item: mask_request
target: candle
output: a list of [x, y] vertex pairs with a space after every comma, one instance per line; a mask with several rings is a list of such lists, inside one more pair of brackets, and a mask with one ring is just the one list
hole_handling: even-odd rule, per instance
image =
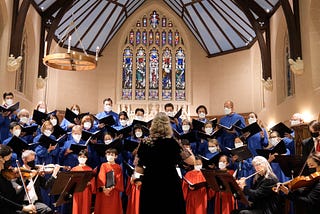
[[68, 52], [66, 53], [70, 53], [71, 43], [71, 34], [68, 39]]
[[45, 41], [44, 48], [44, 58], [47, 54], [46, 55], [47, 48], [47, 41]]
[[99, 47], [100, 46], [97, 46], [96, 51], [96, 55], [95, 60], [98, 61]]

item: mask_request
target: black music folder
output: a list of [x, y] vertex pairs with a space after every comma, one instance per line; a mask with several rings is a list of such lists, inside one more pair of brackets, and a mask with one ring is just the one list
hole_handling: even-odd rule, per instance
[[262, 131], [261, 127], [259, 126], [257, 122], [255, 122], [243, 128], [237, 127], [235, 127], [237, 131], [240, 131], [240, 133], [245, 134], [245, 133], [249, 133], [249, 135], [245, 138], [247, 139], [254, 135], [255, 134], [260, 132], [261, 131]]
[[112, 141], [112, 142], [108, 144], [100, 143], [89, 144], [97, 153], [100, 156], [104, 157], [107, 154], [104, 152], [110, 148], [118, 149], [117, 150], [119, 154], [121, 152], [123, 147], [120, 139], [117, 138]]
[[37, 125], [33, 124], [34, 125], [25, 126], [21, 126], [20, 124], [21, 128], [21, 132], [24, 133], [26, 134], [24, 135], [32, 135], [37, 131], [38, 127]]
[[174, 118], [178, 119], [182, 114], [182, 106], [177, 113], [172, 117], [169, 116], [170, 119], [176, 119]]
[[87, 142], [88, 140], [93, 139], [103, 140], [104, 136], [104, 132], [102, 130], [98, 130], [94, 132], [90, 132], [85, 130], [82, 130], [82, 132], [81, 139]]
[[238, 120], [230, 126], [226, 126], [221, 124], [216, 124], [221, 128], [222, 128], [226, 130], [230, 130], [229, 131], [235, 128], [239, 129], [241, 124], [241, 120]]
[[106, 173], [106, 183], [105, 187], [108, 188], [115, 186], [115, 182], [114, 171], [112, 170]]
[[53, 111], [49, 113], [44, 113], [39, 111], [35, 109], [34, 108], [32, 119], [34, 121], [39, 125], [41, 126], [45, 120], [46, 121], [48, 119], [49, 115], [54, 115], [56, 114], [56, 110]]
[[220, 158], [223, 154], [222, 152], [218, 152], [211, 154], [210, 158], [209, 156], [205, 157], [206, 156], [199, 155], [197, 156], [201, 157], [203, 166], [203, 168], [210, 168], [209, 165], [213, 165], [213, 164], [217, 167], [218, 167], [218, 163]]
[[132, 125], [127, 126], [120, 129], [117, 129], [111, 126], [107, 125], [106, 124], [106, 128], [107, 132], [111, 132], [111, 133], [115, 134], [115, 136], [123, 135], [123, 137], [127, 137], [131, 135], [132, 129]]
[[309, 175], [310, 173], [306, 171], [308, 171], [308, 167], [304, 167], [304, 170], [303, 167], [305, 162], [302, 157], [303, 156], [297, 155], [276, 155], [275, 158], [276, 159], [272, 162], [276, 162], [279, 163], [281, 169], [287, 177], [295, 177], [300, 176], [300, 172], [303, 175]]
[[283, 140], [281, 140], [276, 146], [271, 149], [256, 149], [257, 154], [266, 158], [267, 159], [269, 159], [269, 155], [271, 154], [275, 154], [276, 153], [280, 155], [281, 154], [287, 153], [286, 152], [286, 148], [285, 144]]
[[190, 143], [198, 141], [197, 140], [197, 136], [196, 132], [192, 131], [191, 131], [187, 133], [180, 133], [175, 129], [173, 129], [174, 135], [177, 139], [187, 139]]
[[69, 149], [73, 151], [73, 153], [78, 155], [81, 150], [86, 150], [87, 148], [87, 146], [82, 144], [71, 144]]
[[132, 152], [137, 148], [140, 142], [131, 140], [129, 139], [124, 139], [123, 146], [123, 150], [127, 151]]
[[89, 112], [78, 114], [78, 115], [74, 113], [74, 112], [67, 108], [66, 107], [65, 115], [65, 119], [69, 121], [71, 123], [75, 123], [75, 119], [81, 120], [82, 118], [83, 117], [90, 114], [89, 113]]
[[252, 157], [252, 154], [248, 148], [247, 145], [242, 146], [237, 148], [232, 148], [232, 149], [228, 147], [225, 148], [230, 152], [230, 153], [232, 156], [237, 155], [238, 157], [237, 161], [240, 161], [245, 160]]
[[54, 146], [60, 142], [58, 141], [46, 136], [47, 135], [42, 134], [39, 139], [39, 144], [44, 147], [48, 149], [50, 145], [53, 146]]
[[206, 140], [215, 138], [219, 137], [222, 133], [222, 129], [218, 129], [213, 132], [214, 133], [208, 134], [207, 133], [200, 131], [198, 132], [197, 135], [200, 139], [202, 139]]
[[58, 125], [54, 126], [54, 129], [52, 135], [54, 135], [57, 139], [61, 137], [62, 136], [67, 134], [67, 131], [66, 131], [57, 124]]
[[289, 134], [293, 132], [293, 130], [286, 126], [284, 123], [281, 122], [277, 124], [271, 128], [269, 129], [272, 131], [277, 131], [279, 134], [282, 139], [285, 135], [285, 133], [288, 133]]
[[8, 143], [7, 146], [11, 147], [11, 148], [19, 157], [23, 151], [29, 149], [29, 147], [28, 143], [21, 138], [17, 137], [14, 135]]
[[11, 113], [18, 110], [19, 109], [19, 105], [20, 103], [18, 102], [12, 105], [8, 106], [6, 106], [0, 105], [0, 112], [9, 112]]
[[134, 119], [132, 123], [133, 126], [137, 124], [139, 124], [147, 128], [150, 128], [152, 121], [152, 120], [147, 121], [147, 122], [140, 120], [138, 120]]
[[197, 190], [203, 187], [207, 187], [208, 185], [206, 181], [197, 183], [193, 183], [187, 179], [183, 176], [183, 180], [184, 180], [188, 183], [189, 187], [193, 188], [193, 190]]
[[117, 125], [115, 120], [114, 119], [112, 115], [110, 115], [105, 117], [98, 119], [100, 118], [95, 117], [95, 120], [97, 120], [99, 124], [103, 124], [111, 126], [116, 124]]

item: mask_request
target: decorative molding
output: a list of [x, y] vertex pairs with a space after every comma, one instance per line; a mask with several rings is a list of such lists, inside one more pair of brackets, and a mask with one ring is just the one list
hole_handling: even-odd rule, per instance
[[36, 87], [38, 90], [41, 89], [45, 88], [47, 79], [47, 76], [46, 78], [42, 78], [42, 76], [39, 76], [36, 81]]
[[296, 60], [290, 59], [288, 61], [290, 65], [290, 69], [294, 74], [298, 75], [302, 75], [304, 72], [304, 63], [303, 61], [299, 56]]
[[10, 72], [12, 72], [16, 71], [20, 68], [22, 59], [22, 56], [20, 56], [16, 58], [15, 58], [13, 54], [11, 54], [8, 59], [7, 64], [7, 70]]
[[272, 91], [273, 89], [273, 81], [269, 76], [267, 80], [261, 79], [263, 80], [261, 80], [265, 89], [269, 91]]

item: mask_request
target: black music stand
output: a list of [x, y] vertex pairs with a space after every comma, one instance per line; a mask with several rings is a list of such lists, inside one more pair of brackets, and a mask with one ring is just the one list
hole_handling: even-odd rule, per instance
[[285, 175], [286, 176], [292, 178], [302, 175], [308, 175], [307, 168], [308, 170], [308, 167], [304, 167], [304, 162], [302, 156], [296, 155], [276, 155], [275, 158], [276, 159], [272, 162], [275, 162], [279, 163], [281, 169]]
[[[245, 205], [249, 206], [249, 203], [245, 195], [237, 183], [234, 177], [226, 171], [218, 170], [213, 170], [201, 169], [201, 171], [206, 180], [208, 184], [208, 187], [212, 188], [214, 191], [219, 192], [228, 192], [232, 193], [235, 198]], [[220, 197], [220, 213], [222, 213], [222, 197]]]
[[50, 195], [60, 195], [57, 201], [54, 205], [55, 205], [55, 207], [59, 206], [65, 203], [71, 202], [74, 193], [77, 192], [83, 192], [86, 187], [88, 182], [91, 180], [94, 175], [92, 171], [70, 171], [66, 172], [59, 172], [51, 190]]

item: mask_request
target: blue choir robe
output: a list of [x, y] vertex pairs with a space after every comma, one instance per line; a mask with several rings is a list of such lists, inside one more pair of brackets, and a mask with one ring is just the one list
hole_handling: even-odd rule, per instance
[[[63, 147], [60, 148], [59, 155], [59, 159], [60, 165], [65, 166], [70, 166], [71, 168], [76, 166], [79, 164], [78, 159], [78, 154], [70, 153], [65, 156], [64, 154], [66, 150], [70, 148], [71, 144], [76, 144], [85, 145], [85, 141], [81, 140], [80, 140], [78, 144], [77, 142], [73, 140], [75, 139], [71, 139], [71, 140], [66, 141]], [[88, 155], [89, 157], [89, 154]]]
[[[225, 130], [223, 130], [221, 135], [217, 138], [219, 142], [220, 149], [224, 152], [227, 152], [226, 147], [233, 148], [235, 148], [234, 143], [235, 138], [239, 136], [241, 134], [237, 132], [233, 134], [234, 133], [229, 133]], [[220, 124], [225, 126], [228, 127], [232, 126], [234, 124], [239, 120], [241, 122], [239, 126], [240, 128], [244, 128], [245, 126], [245, 122], [244, 118], [240, 115], [236, 113], [232, 113], [234, 114], [226, 115], [220, 119]]]
[[[116, 113], [112, 111], [108, 112], [104, 111], [102, 112], [101, 112], [97, 114], [96, 113], [96, 117], [97, 119], [101, 119], [103, 118], [111, 115], [115, 121], [115, 122], [114, 126], [118, 126], [120, 125], [119, 122], [119, 115]], [[95, 121], [95, 127], [98, 128], [98, 122]]]
[[268, 146], [268, 135], [265, 129], [263, 127], [262, 129], [264, 133], [264, 137], [262, 139], [259, 132], [251, 136], [250, 138], [246, 139], [248, 148], [254, 157], [258, 155], [256, 151], [256, 149], [263, 149], [263, 148]]
[[[40, 145], [37, 145], [35, 149], [36, 155], [36, 164], [58, 164], [59, 152], [59, 144], [57, 144], [56, 148], [48, 153], [48, 149], [45, 147], [39, 144]], [[34, 143], [37, 143], [39, 140], [42, 134], [37, 136], [34, 139]], [[49, 136], [49, 137], [54, 140], [56, 140], [56, 138], [52, 135]]]

